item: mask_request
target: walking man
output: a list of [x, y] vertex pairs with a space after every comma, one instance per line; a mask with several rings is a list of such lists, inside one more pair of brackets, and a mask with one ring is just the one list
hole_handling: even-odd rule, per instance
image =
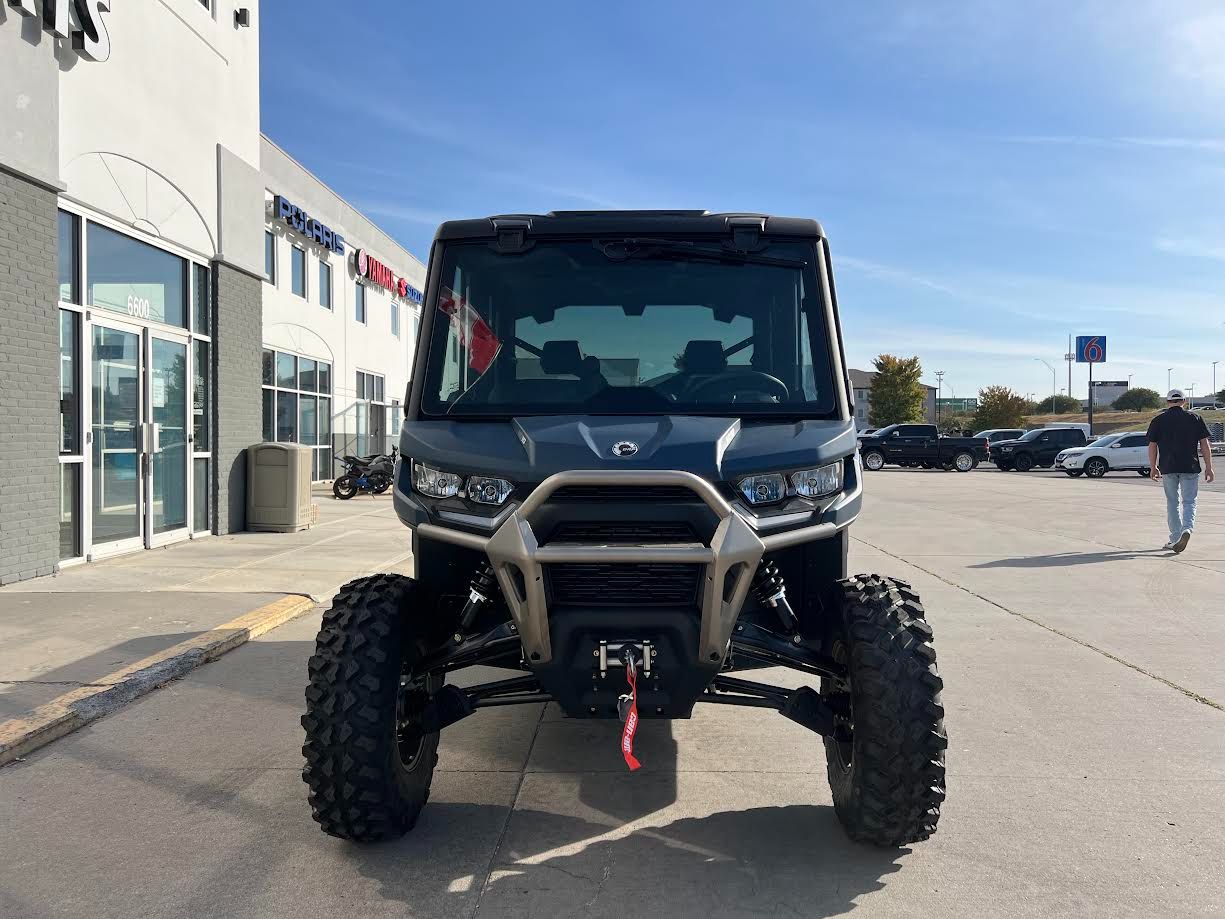
[[1185, 396], [1181, 390], [1173, 389], [1166, 395], [1167, 408], [1152, 420], [1147, 431], [1148, 459], [1152, 479], [1162, 481], [1166, 497], [1169, 539], [1163, 548], [1180, 553], [1186, 548], [1194, 527], [1201, 462], [1205, 481], [1211, 483], [1215, 479], [1208, 429], [1201, 417], [1184, 409]]

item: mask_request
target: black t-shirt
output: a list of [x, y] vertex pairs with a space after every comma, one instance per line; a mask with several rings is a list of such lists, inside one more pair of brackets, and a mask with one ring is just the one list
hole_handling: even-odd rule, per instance
[[1161, 473], [1199, 473], [1201, 469], [1198, 452], [1199, 441], [1209, 437], [1209, 432], [1205, 423], [1199, 415], [1186, 411], [1180, 407], [1174, 406], [1158, 414], [1150, 423], [1147, 433], [1147, 441], [1158, 445], [1158, 465]]

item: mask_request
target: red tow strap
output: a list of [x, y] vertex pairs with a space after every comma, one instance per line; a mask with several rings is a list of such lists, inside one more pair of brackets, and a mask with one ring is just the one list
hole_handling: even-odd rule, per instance
[[626, 668], [626, 678], [630, 688], [630, 707], [624, 725], [621, 742], [621, 750], [626, 763], [630, 771], [634, 771], [640, 768], [640, 763], [633, 754], [633, 744], [639, 720], [636, 693], [636, 669], [631, 659]]

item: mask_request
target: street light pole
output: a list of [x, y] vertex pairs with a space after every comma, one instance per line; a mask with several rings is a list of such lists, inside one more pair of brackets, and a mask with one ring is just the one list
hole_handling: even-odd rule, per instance
[[942, 395], [942, 383], [945, 372], [941, 370], [935, 372], [938, 382], [938, 392], [935, 415], [937, 424], [938, 426], [940, 415], [940, 403]]
[[1216, 385], [1216, 367], [1219, 361], [1212, 361], [1212, 397], [1215, 403], [1218, 391]]
[[1172, 387], [1172, 368], [1167, 368], [1167, 393]]
[[1040, 358], [1034, 358], [1043, 364], [1052, 372], [1052, 396], [1051, 415], [1055, 414], [1055, 399], [1057, 388], [1057, 376], [1055, 368], [1048, 362]]

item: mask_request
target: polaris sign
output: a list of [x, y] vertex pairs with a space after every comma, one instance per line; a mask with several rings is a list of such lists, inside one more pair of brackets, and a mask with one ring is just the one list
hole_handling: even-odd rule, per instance
[[302, 209], [288, 201], [280, 195], [275, 195], [273, 201], [273, 208], [276, 218], [282, 220], [293, 229], [325, 248], [341, 255], [345, 254], [344, 237], [311, 217]]
[[[75, 15], [70, 15], [70, 0], [42, 0], [40, 5], [34, 0], [8, 0], [8, 7], [23, 16], [30, 18], [41, 18], [43, 29], [55, 36], [71, 41], [71, 46], [82, 57], [97, 62], [107, 61], [111, 50], [110, 37], [101, 14], [110, 12], [112, 0], [74, 0], [71, 4]], [[37, 6], [42, 5], [40, 17]]]

